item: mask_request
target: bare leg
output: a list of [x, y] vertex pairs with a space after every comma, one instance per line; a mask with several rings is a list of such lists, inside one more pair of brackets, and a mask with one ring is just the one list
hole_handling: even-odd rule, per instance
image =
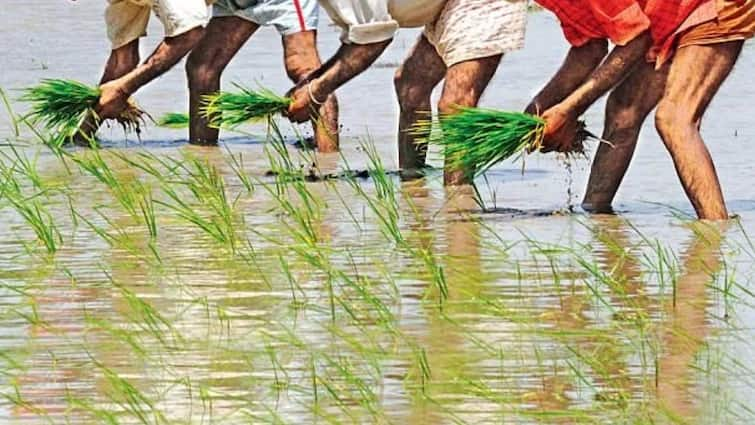
[[585, 210], [593, 212], [610, 212], [612, 202], [630, 164], [637, 142], [643, 122], [662, 97], [668, 73], [668, 66], [656, 71], [652, 63], [642, 63], [612, 92], [607, 101], [605, 126], [602, 138], [612, 144], [600, 144], [594, 159], [586, 193], [582, 205]]
[[[496, 71], [503, 55], [496, 55], [488, 57], [458, 63], [451, 66], [446, 73], [444, 86], [438, 108], [440, 114], [446, 114], [453, 113], [458, 106], [473, 107], [477, 105], [483, 93]], [[446, 165], [443, 182], [447, 185], [460, 185], [472, 183], [474, 170], [461, 170], [451, 169]]]
[[[139, 40], [137, 39], [126, 45], [112, 50], [99, 84], [102, 84], [117, 79], [129, 73], [139, 65], [140, 58], [139, 53]], [[98, 130], [101, 123], [92, 115], [87, 118], [82, 124], [78, 132], [74, 137], [74, 142], [79, 145], [88, 146]]]
[[702, 118], [708, 106], [720, 87], [732, 70], [742, 49], [743, 41], [735, 41], [724, 43], [701, 46], [690, 46], [679, 49], [672, 64], [665, 93], [659, 105], [656, 117], [656, 127], [672, 157], [681, 182], [700, 219], [719, 220], [727, 219], [728, 215], [714, 164], [699, 131]]
[[[307, 31], [288, 35], [283, 37], [284, 55], [284, 62], [288, 76], [293, 82], [297, 83], [303, 79], [309, 74], [320, 67], [321, 62], [316, 45], [316, 31]], [[322, 152], [335, 152], [339, 150], [338, 105], [335, 95], [331, 94], [319, 109], [317, 115], [312, 118], [313, 129], [318, 150]]]
[[424, 136], [411, 134], [408, 131], [418, 119], [429, 119], [432, 113], [431, 102], [431, 95], [434, 88], [444, 77], [446, 70], [445, 64], [434, 48], [422, 34], [408, 57], [396, 73], [394, 83], [400, 108], [398, 139], [399, 167], [406, 178], [416, 173], [417, 169], [424, 167], [426, 158], [426, 145], [417, 143]]
[[186, 66], [190, 92], [190, 144], [212, 145], [217, 144], [219, 131], [208, 126], [208, 120], [200, 113], [200, 109], [202, 96], [218, 91], [220, 87], [220, 77], [225, 68], [238, 51], [259, 27], [257, 24], [237, 17], [218, 17], [211, 20], [206, 29], [204, 36], [189, 56]]

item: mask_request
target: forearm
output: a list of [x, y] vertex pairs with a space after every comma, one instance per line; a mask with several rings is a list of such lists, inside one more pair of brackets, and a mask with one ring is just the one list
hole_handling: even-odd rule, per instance
[[540, 113], [561, 102], [582, 85], [601, 63], [608, 52], [608, 42], [604, 39], [595, 39], [582, 46], [571, 48], [562, 66], [543, 89], [537, 94], [526, 110], [531, 113]]
[[392, 40], [385, 40], [387, 41], [362, 45], [353, 44], [347, 45], [342, 45], [334, 56], [313, 73], [310, 79], [313, 85], [313, 90], [317, 98], [323, 99], [335, 91], [341, 86], [370, 67], [385, 50]]
[[622, 81], [629, 73], [645, 56], [652, 44], [652, 40], [648, 31], [633, 40], [625, 46], [616, 47], [599, 67], [593, 72], [591, 76], [570, 95], [563, 102], [566, 107], [573, 111], [575, 115], [582, 115], [592, 104]]
[[124, 89], [128, 94], [132, 94], [140, 88], [169, 70], [174, 66], [192, 49], [202, 36], [203, 30], [200, 26], [185, 33], [178, 36], [165, 39], [145, 62], [126, 74], [118, 78]]

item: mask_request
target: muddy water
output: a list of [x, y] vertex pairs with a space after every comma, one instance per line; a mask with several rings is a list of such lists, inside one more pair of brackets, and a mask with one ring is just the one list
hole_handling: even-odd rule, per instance
[[[741, 219], [722, 227], [695, 225], [685, 218], [691, 211], [658, 138], [648, 126], [618, 202], [619, 216], [553, 215], [567, 207], [566, 172], [551, 156], [532, 156], [523, 175], [520, 164], [506, 164], [491, 172], [481, 190], [492, 213], [481, 214], [470, 192], [444, 190], [438, 175], [409, 185], [388, 177], [395, 200], [380, 179], [290, 185], [282, 196], [264, 152], [265, 127], [248, 127], [249, 135], [227, 134], [222, 148], [188, 147], [183, 132], [149, 127], [140, 142], [116, 129], [103, 133], [108, 142], [101, 156], [121, 186], [109, 187], [81, 167], [97, 160], [93, 153], [71, 150], [64, 161], [35, 144], [27, 130], [17, 138], [3, 113], [0, 136], [32, 162], [40, 177], [22, 171], [9, 147], [2, 147], [4, 194], [15, 180], [22, 195], [0, 198], [0, 418], [7, 423], [157, 423], [378, 422], [409, 423], [747, 423], [753, 421], [752, 322], [755, 317], [751, 283], [755, 210], [748, 175], [753, 170], [746, 145], [755, 139], [748, 102], [755, 94], [744, 70], [753, 69], [755, 54], [750, 46], [709, 113], [705, 129], [731, 208]], [[32, 7], [0, 15], [5, 55], [0, 84], [5, 89], [27, 86], [45, 77], [66, 77], [95, 82], [107, 50], [98, 4], [32, 1]], [[395, 102], [390, 90], [392, 73], [417, 34], [403, 32], [377, 66], [339, 92], [344, 130], [344, 155], [308, 155], [290, 148], [295, 168], [314, 162], [325, 172], [370, 166], [361, 142], [368, 134], [387, 170], [394, 169]], [[526, 50], [506, 58], [483, 103], [518, 110], [557, 66], [565, 50], [556, 22], [542, 13], [533, 15]], [[230, 66], [224, 82], [256, 80], [280, 92], [287, 88], [277, 34], [262, 29]], [[178, 68], [139, 93], [140, 104], [156, 115], [186, 107], [183, 73]], [[20, 210], [36, 203], [58, 230], [55, 254], [48, 254]], [[152, 238], [138, 206], [130, 214], [123, 196], [138, 183], [147, 188], [156, 214], [156, 235]], [[336, 50], [337, 33], [323, 24], [320, 37], [324, 57]], [[574, 166], [575, 193], [581, 193], [588, 164]], [[222, 190], [199, 172], [214, 169], [224, 182]], [[598, 106], [586, 118], [598, 130], [602, 111]], [[145, 44], [152, 46], [161, 30], [154, 26]], [[181, 213], [179, 199], [200, 215]], [[227, 205], [229, 221], [225, 221], [217, 205]], [[211, 194], [226, 193], [223, 203]], [[244, 160], [235, 166], [230, 155]]]

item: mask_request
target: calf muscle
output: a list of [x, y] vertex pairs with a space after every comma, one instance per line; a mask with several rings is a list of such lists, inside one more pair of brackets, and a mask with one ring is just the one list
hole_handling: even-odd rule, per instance
[[731, 42], [700, 46], [689, 46], [679, 49], [672, 64], [665, 94], [659, 105], [656, 115], [656, 125], [660, 135], [671, 155], [681, 182], [700, 219], [720, 220], [727, 219], [728, 215], [718, 177], [711, 157], [700, 134], [701, 121], [707, 108], [722, 84], [731, 72], [739, 56], [743, 45], [742, 41]]
[[[451, 66], [446, 73], [444, 86], [438, 108], [440, 114], [454, 113], [458, 107], [476, 107], [482, 95], [496, 71], [503, 55], [497, 55], [488, 57], [462, 62]], [[474, 170], [462, 170], [450, 168], [447, 164], [444, 175], [444, 184], [449, 185], [462, 185], [472, 183]]]
[[426, 158], [426, 145], [419, 142], [428, 135], [419, 135], [409, 131], [418, 119], [428, 119], [432, 113], [431, 102], [431, 95], [433, 90], [445, 75], [446, 66], [434, 47], [421, 35], [410, 54], [396, 73], [394, 83], [400, 109], [398, 136], [398, 147], [399, 167], [405, 177], [415, 174], [417, 169], [424, 167]]
[[237, 17], [223, 17], [212, 19], [206, 29], [205, 34], [187, 60], [186, 69], [190, 92], [190, 143], [199, 144], [217, 144], [218, 130], [209, 126], [207, 118], [200, 113], [201, 100], [204, 95], [220, 90], [220, 78], [223, 71], [238, 51], [257, 29], [258, 25]]

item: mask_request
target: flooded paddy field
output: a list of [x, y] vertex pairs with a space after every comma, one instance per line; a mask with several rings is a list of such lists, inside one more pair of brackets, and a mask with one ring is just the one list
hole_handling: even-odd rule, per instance
[[[755, 52], [750, 45], [708, 114], [703, 133], [715, 159], [734, 220], [724, 224], [696, 223], [669, 159], [650, 122], [619, 196], [616, 215], [587, 216], [577, 208], [590, 163], [575, 161], [571, 175], [554, 156], [533, 155], [525, 163], [505, 163], [478, 182], [480, 198], [469, 188], [443, 189], [440, 170], [421, 181], [402, 182], [394, 175], [396, 110], [391, 77], [418, 32], [405, 30], [377, 65], [340, 91], [343, 153], [324, 155], [294, 148], [295, 132], [282, 121], [283, 140], [262, 125], [245, 127], [246, 134], [226, 133], [219, 148], [189, 146], [183, 131], [147, 127], [139, 140], [117, 128], [103, 131], [103, 149], [48, 149], [31, 129], [0, 112], [0, 423], [64, 423], [505, 423], [743, 424], [755, 420], [753, 263], [755, 258], [755, 206], [751, 182], [755, 133], [750, 102], [755, 96], [747, 71], [755, 67]], [[7, 51], [0, 80], [16, 116], [25, 110], [14, 90], [53, 76], [95, 83], [107, 53], [100, 5], [34, 2], [33, 7], [0, 16]], [[532, 15], [526, 50], [506, 57], [482, 104], [520, 110], [560, 63], [565, 50], [556, 21], [541, 13]], [[255, 80], [282, 93], [287, 87], [277, 33], [262, 29], [229, 67], [224, 83]], [[136, 94], [141, 105], [156, 116], [186, 108], [185, 80], [180, 67]], [[323, 22], [319, 36], [323, 57], [337, 49], [337, 33]], [[311, 183], [303, 177], [311, 169], [344, 177]], [[585, 117], [593, 130], [600, 131], [602, 110], [598, 105]], [[145, 44], [152, 46], [162, 32], [155, 26]]]

